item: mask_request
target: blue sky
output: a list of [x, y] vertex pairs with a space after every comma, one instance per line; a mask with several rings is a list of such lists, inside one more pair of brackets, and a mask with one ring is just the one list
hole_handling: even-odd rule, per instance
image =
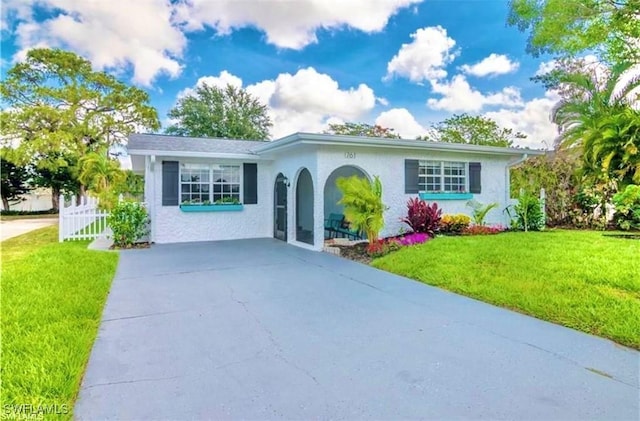
[[551, 144], [556, 132], [547, 115], [557, 98], [529, 80], [549, 58], [534, 58], [525, 54], [526, 35], [506, 25], [507, 1], [493, 0], [260, 0], [158, 0], [81, 2], [70, 0], [4, 0], [2, 12], [2, 63], [4, 69], [34, 46], [54, 46], [72, 50], [90, 59], [97, 69], [104, 69], [148, 91], [164, 125], [168, 124], [167, 113], [180, 95], [186, 95], [197, 83], [223, 84], [232, 83], [245, 88], [269, 106], [274, 125], [273, 138], [297, 131], [322, 131], [330, 122], [361, 121], [391, 127], [408, 138], [425, 132], [431, 124], [459, 112], [491, 116], [502, 125], [524, 132], [530, 137], [522, 145], [539, 147]]

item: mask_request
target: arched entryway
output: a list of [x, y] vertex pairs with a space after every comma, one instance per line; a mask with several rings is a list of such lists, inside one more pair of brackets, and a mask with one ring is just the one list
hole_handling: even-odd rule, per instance
[[324, 214], [325, 218], [330, 214], [334, 213], [339, 214], [343, 213], [343, 207], [337, 203], [342, 198], [342, 194], [336, 185], [336, 180], [341, 177], [350, 177], [356, 175], [359, 177], [371, 178], [361, 169], [352, 165], [345, 165], [345, 166], [337, 168], [332, 172], [324, 185]]
[[281, 173], [279, 173], [275, 180], [274, 191], [274, 237], [283, 241], [287, 241], [287, 189], [288, 179]]
[[310, 172], [304, 167], [298, 174], [296, 185], [296, 240], [305, 243], [312, 245], [314, 244], [314, 194], [313, 181]]
[[[336, 184], [337, 178], [356, 176], [371, 179], [365, 171], [355, 166], [347, 165], [335, 169], [328, 177], [324, 187], [324, 216], [326, 220], [331, 215], [343, 215], [343, 206], [338, 203], [342, 196], [342, 195]], [[325, 231], [325, 236], [329, 234], [329, 232]]]

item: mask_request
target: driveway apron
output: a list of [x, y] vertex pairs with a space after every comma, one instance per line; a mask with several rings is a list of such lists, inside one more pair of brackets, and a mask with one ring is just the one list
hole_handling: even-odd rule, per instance
[[158, 245], [146, 250], [123, 251], [74, 412], [77, 419], [461, 419], [639, 419], [639, 353], [605, 340], [458, 295], [324, 253], [313, 252], [270, 239]]

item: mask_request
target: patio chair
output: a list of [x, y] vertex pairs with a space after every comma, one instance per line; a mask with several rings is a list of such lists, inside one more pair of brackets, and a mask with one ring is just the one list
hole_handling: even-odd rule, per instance
[[328, 218], [325, 219], [324, 224], [324, 228], [329, 234], [329, 238], [334, 238], [338, 231], [343, 225], [344, 221], [344, 215], [335, 213], [330, 213]]
[[358, 240], [363, 238], [363, 236], [361, 232], [354, 230], [350, 228], [350, 224], [343, 218], [343, 220], [340, 226], [335, 231], [343, 236], [341, 237], [345, 237], [351, 240]]

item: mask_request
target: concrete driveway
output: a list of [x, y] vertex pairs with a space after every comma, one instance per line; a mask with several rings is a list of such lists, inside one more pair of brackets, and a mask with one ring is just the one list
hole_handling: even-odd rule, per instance
[[156, 246], [149, 249], [123, 252], [75, 410], [78, 419], [401, 419], [414, 418], [457, 419], [639, 419], [639, 353], [595, 337], [459, 296], [334, 256], [304, 250], [270, 239]]
[[56, 224], [59, 222], [57, 216], [52, 218], [42, 218], [24, 219], [2, 220], [0, 222], [0, 241], [2, 241], [37, 229]]

